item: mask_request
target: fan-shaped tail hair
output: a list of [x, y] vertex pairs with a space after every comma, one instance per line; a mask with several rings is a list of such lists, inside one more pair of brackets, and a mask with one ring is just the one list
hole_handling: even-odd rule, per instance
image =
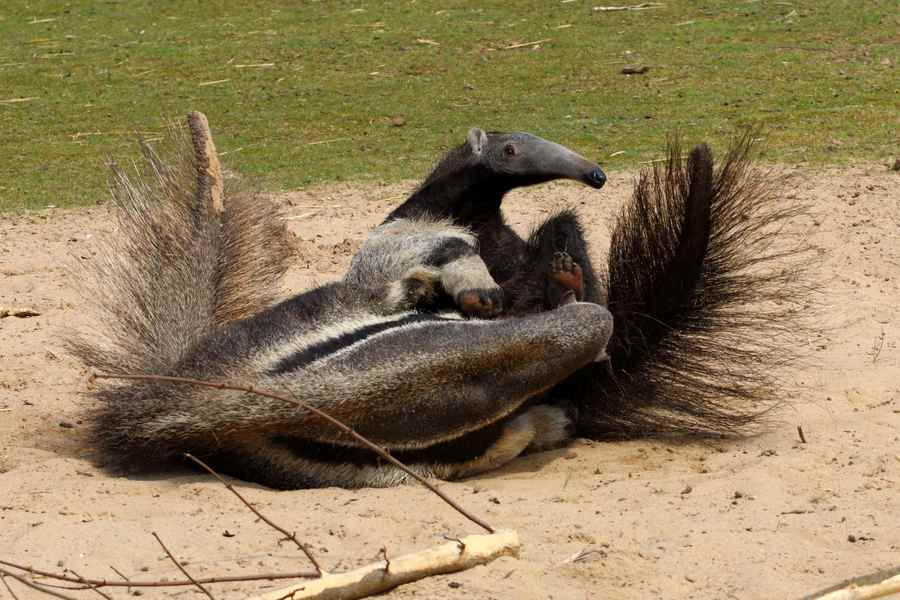
[[87, 366], [104, 371], [123, 373], [164, 373], [204, 336], [228, 323], [251, 315], [273, 303], [278, 294], [289, 256], [284, 224], [276, 205], [258, 196], [235, 189], [231, 181], [223, 181], [204, 116], [196, 112], [189, 115], [190, 129], [171, 125], [166, 140], [163, 156], [146, 144], [142, 144], [144, 159], [130, 174], [111, 163], [110, 187], [118, 224], [115, 235], [102, 240], [84, 275], [82, 294], [95, 318], [90, 330], [79, 333], [70, 343], [70, 348]]
[[612, 236], [607, 275], [608, 305], [615, 318], [615, 332], [608, 348], [609, 364], [597, 364], [574, 379], [572, 385], [589, 387], [591, 394], [573, 394], [584, 399], [580, 407], [580, 433], [593, 437], [621, 437], [743, 433], [753, 428], [780, 399], [785, 388], [778, 371], [798, 356], [798, 342], [809, 303], [810, 281], [804, 275], [812, 255], [811, 248], [788, 233], [786, 226], [806, 212], [805, 206], [783, 202], [778, 193], [778, 176], [750, 164], [753, 131], [736, 140], [716, 167], [708, 147], [700, 144], [684, 159], [677, 140], [669, 144], [667, 160], [641, 173], [631, 201], [621, 211]]

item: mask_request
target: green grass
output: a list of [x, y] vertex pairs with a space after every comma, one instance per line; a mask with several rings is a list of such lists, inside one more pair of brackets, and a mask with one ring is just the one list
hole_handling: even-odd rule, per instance
[[[0, 209], [79, 205], [105, 199], [104, 156], [136, 156], [135, 130], [151, 138], [161, 133], [164, 120], [198, 109], [207, 114], [226, 164], [272, 189], [293, 188], [317, 182], [394, 180], [421, 176], [443, 149], [462, 141], [469, 126], [503, 130], [528, 130], [573, 147], [615, 170], [654, 156], [668, 131], [679, 130], [690, 140], [721, 140], [743, 123], [766, 126], [767, 160], [840, 164], [854, 159], [886, 160], [900, 145], [900, 53], [897, 42], [900, 20], [896, 0], [689, 1], [668, 0], [657, 10], [602, 13], [590, 10], [595, 5], [627, 2], [545, 0], [470, 2], [417, 2], [183, 1], [7, 0], [0, 5]], [[623, 76], [619, 69], [634, 62], [652, 67], [645, 75]], [[510, 45], [544, 39], [539, 48], [503, 49]], [[397, 114], [406, 118], [401, 128], [390, 125]]]

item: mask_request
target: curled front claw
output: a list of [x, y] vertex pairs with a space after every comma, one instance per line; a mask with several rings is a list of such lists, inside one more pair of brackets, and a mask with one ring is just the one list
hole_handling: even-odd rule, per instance
[[472, 289], [464, 290], [458, 293], [456, 299], [456, 303], [459, 308], [465, 315], [470, 316], [485, 318], [496, 316], [502, 312], [503, 308], [503, 292], [500, 287], [487, 289]]

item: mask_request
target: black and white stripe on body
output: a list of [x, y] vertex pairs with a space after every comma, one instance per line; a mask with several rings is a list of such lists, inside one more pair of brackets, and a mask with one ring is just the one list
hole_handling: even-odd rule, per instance
[[[210, 335], [177, 366], [173, 374], [213, 380], [238, 380], [261, 389], [281, 390], [313, 404], [392, 452], [409, 452], [423, 474], [448, 478], [472, 474], [506, 463], [527, 448], [562, 441], [567, 434], [568, 417], [561, 411], [539, 411], [522, 405], [594, 358], [611, 333], [612, 321], [603, 307], [580, 303], [524, 319], [487, 321], [406, 311], [392, 315], [379, 314], [371, 293], [339, 282], [301, 295]], [[117, 410], [102, 414], [97, 429], [109, 451], [123, 463], [147, 461], [147, 456], [174, 459], [185, 450], [208, 459], [226, 472], [276, 487], [392, 485], [406, 479], [390, 466], [345, 462], [335, 449], [357, 447], [337, 429], [297, 406], [240, 393], [138, 383], [111, 391], [119, 403]], [[448, 452], [455, 439], [466, 453]]]
[[[487, 425], [514, 412], [522, 403], [544, 390], [565, 371], [573, 370], [594, 359], [604, 346], [613, 326], [603, 307], [578, 303], [547, 313], [516, 320], [463, 320], [436, 315], [404, 313], [388, 317], [372, 316], [356, 319], [324, 324], [315, 333], [287, 336], [255, 360], [266, 388], [279, 389], [288, 388], [348, 423], [362, 434], [392, 449], [421, 448], [453, 439]], [[305, 439], [346, 445], [343, 435], [324, 426], [304, 432]], [[280, 421], [278, 414], [258, 415], [264, 421]], [[592, 315], [598, 320], [588, 327], [582, 322]], [[281, 406], [275, 412], [294, 412], [294, 408]], [[598, 334], [595, 339], [587, 339], [588, 331]], [[297, 433], [292, 426], [284, 433]]]
[[326, 337], [319, 342], [293, 343], [298, 349], [280, 359], [268, 372], [272, 375], [290, 373], [333, 358], [357, 344], [366, 343], [379, 334], [385, 334], [394, 329], [438, 319], [438, 317], [416, 312], [409, 312], [385, 317], [375, 317], [369, 322], [358, 322], [356, 328], [352, 328], [350, 323], [342, 323], [345, 329], [333, 331], [331, 337]]

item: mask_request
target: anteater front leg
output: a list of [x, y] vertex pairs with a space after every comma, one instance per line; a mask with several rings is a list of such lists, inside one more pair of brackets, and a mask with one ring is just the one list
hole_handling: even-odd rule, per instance
[[423, 266], [413, 268], [406, 272], [402, 279], [390, 283], [374, 291], [371, 303], [379, 313], [387, 315], [418, 309], [426, 309], [432, 307], [436, 302], [441, 289], [441, 272], [435, 269]]
[[[388, 306], [402, 306], [416, 284], [411, 279], [434, 280], [440, 296], [445, 294], [460, 311], [469, 316], [489, 317], [498, 315], [503, 310], [503, 293], [478, 253], [476, 237], [470, 231], [447, 222], [421, 218], [414, 220], [402, 219], [385, 223], [374, 230], [354, 256], [344, 281], [351, 285], [373, 289], [394, 285], [395, 291], [388, 295], [396, 300]], [[423, 279], [416, 272], [428, 272]]]
[[498, 315], [503, 309], [503, 290], [494, 280], [474, 245], [470, 241], [455, 237], [445, 237], [425, 260], [426, 265], [439, 270], [441, 284], [444, 290], [463, 313], [470, 316], [487, 317]]

